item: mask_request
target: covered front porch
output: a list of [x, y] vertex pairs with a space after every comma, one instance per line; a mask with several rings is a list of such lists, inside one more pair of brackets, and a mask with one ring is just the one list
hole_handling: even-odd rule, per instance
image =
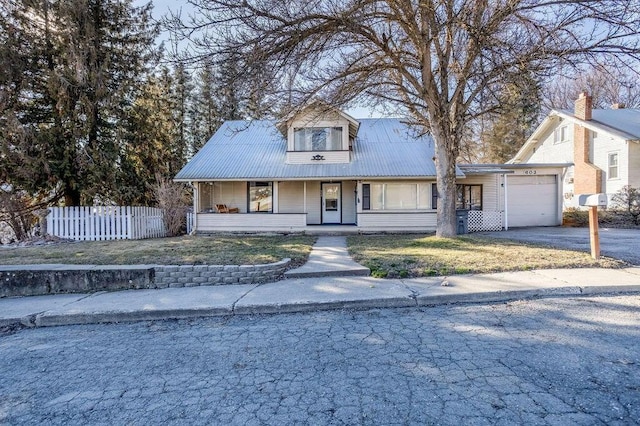
[[[379, 180], [340, 180], [225, 181], [194, 182], [194, 209], [193, 230], [197, 233], [236, 232], [262, 233], [267, 232], [297, 232], [311, 234], [341, 234], [375, 232], [430, 232], [436, 229], [436, 198], [434, 181], [413, 180], [383, 181]], [[480, 205], [480, 209], [468, 212], [468, 232], [502, 229], [504, 218], [501, 210], [496, 208], [498, 199], [494, 190], [477, 191], [483, 202], [476, 200]], [[496, 176], [484, 182], [484, 189], [498, 189]]]
[[[194, 183], [194, 194], [195, 228], [196, 232], [314, 232], [322, 233], [331, 232], [327, 226], [338, 225], [341, 233], [350, 228], [356, 232], [357, 190], [357, 180], [308, 180], [304, 181], [290, 180], [288, 181], [219, 181]], [[316, 229], [322, 224], [322, 232]]]

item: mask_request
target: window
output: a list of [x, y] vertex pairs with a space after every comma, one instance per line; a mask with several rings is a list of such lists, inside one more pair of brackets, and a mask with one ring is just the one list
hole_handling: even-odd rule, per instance
[[427, 209], [429, 201], [429, 189], [428, 184], [416, 183], [372, 183], [363, 185], [363, 210], [410, 210]]
[[566, 126], [563, 126], [556, 128], [554, 132], [554, 144], [564, 142], [568, 140], [568, 127]]
[[432, 205], [431, 203], [432, 209], [437, 209], [437, 204], [438, 196], [437, 187], [436, 183], [432, 183], [431, 186], [431, 191]]
[[273, 187], [272, 182], [249, 182], [248, 191], [248, 211], [251, 213], [272, 213], [272, 189]]
[[329, 151], [342, 150], [342, 127], [311, 127], [309, 128], [300, 128], [294, 129], [294, 147], [295, 151]]
[[619, 177], [618, 160], [618, 153], [609, 153], [608, 156], [608, 179], [618, 179]]
[[482, 185], [457, 185], [456, 210], [482, 210]]
[[364, 184], [362, 185], [363, 197], [363, 201], [362, 199], [363, 205], [363, 210], [370, 210], [370, 184]]
[[[457, 185], [456, 205], [456, 209], [461, 210], [482, 210], [482, 185]], [[431, 189], [432, 193], [431, 194], [432, 199], [431, 204], [431, 209], [437, 209], [438, 194], [436, 184], [433, 182]]]

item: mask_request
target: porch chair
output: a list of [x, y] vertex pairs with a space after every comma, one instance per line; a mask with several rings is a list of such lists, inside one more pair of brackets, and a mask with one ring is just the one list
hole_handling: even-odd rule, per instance
[[215, 206], [218, 213], [239, 213], [239, 208], [230, 208], [225, 204], [216, 204]]

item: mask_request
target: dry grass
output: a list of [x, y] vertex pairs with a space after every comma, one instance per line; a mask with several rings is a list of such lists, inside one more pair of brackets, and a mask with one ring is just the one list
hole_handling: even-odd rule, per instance
[[0, 264], [34, 264], [53, 263], [76, 264], [161, 264], [169, 265], [180, 264], [261, 264], [274, 262], [288, 257], [292, 259], [292, 266], [299, 265], [305, 262], [316, 238], [309, 236], [227, 236], [197, 237], [189, 236], [131, 241], [125, 240], [94, 242], [70, 242], [44, 246], [10, 248], [0, 249]]
[[368, 236], [348, 236], [349, 251], [356, 261], [370, 268], [373, 276], [393, 278], [398, 277], [417, 277], [473, 273], [484, 273], [552, 268], [598, 267], [613, 268], [622, 266], [622, 262], [610, 259], [593, 260], [588, 253], [553, 248], [476, 236], [468, 236], [453, 238], [438, 238], [432, 235], [400, 235]]

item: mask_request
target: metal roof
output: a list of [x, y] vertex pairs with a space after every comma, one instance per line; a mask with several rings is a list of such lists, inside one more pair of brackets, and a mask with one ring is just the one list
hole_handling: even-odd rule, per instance
[[[249, 121], [226, 121], [205, 145], [174, 178], [179, 181], [218, 180], [251, 180], [349, 178], [412, 178], [435, 177], [436, 173], [434, 161], [434, 143], [431, 137], [427, 135], [418, 136], [415, 130], [398, 119], [379, 118], [358, 120], [361, 124], [354, 144], [351, 162], [342, 164], [285, 164], [287, 142], [276, 126], [276, 121], [267, 120]], [[463, 176], [462, 172], [457, 168], [457, 174]]]
[[[592, 110], [592, 119], [585, 122], [627, 140], [640, 140], [640, 109], [625, 108], [619, 109], [596, 109]], [[558, 110], [562, 115], [574, 118], [574, 113], [570, 110]]]
[[575, 117], [574, 112], [570, 110], [551, 110], [550, 112], [512, 159], [506, 163], [521, 163], [530, 157], [532, 149], [539, 141], [546, 131], [559, 125], [558, 118], [564, 119], [581, 125], [597, 132], [605, 132], [628, 141], [640, 141], [640, 109], [596, 109], [592, 110], [592, 119], [586, 121]]

